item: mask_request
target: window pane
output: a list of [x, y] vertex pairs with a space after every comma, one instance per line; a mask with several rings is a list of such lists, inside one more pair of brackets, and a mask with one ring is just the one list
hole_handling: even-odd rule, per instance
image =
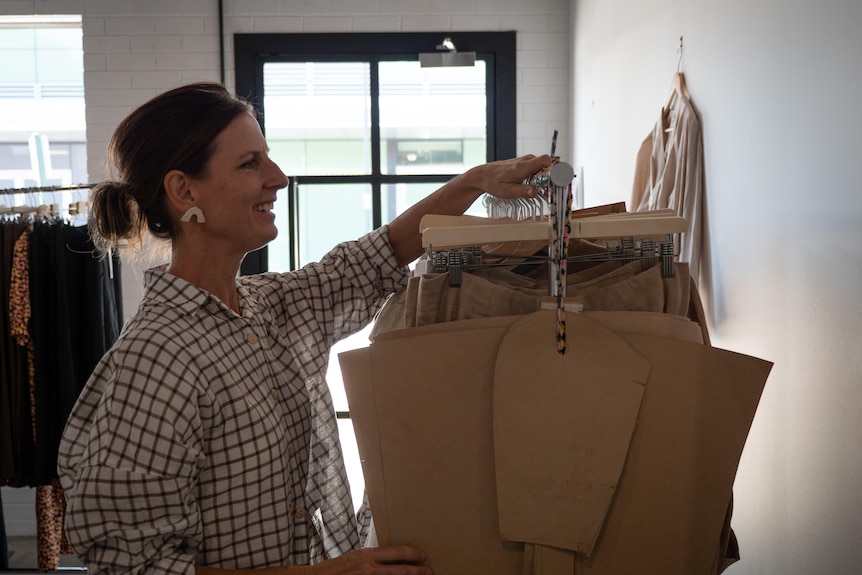
[[340, 419], [337, 423], [339, 432], [339, 436], [352, 497], [354, 506], [354, 512], [358, 511], [362, 503], [365, 484], [358, 447], [353, 424], [351, 420]]
[[[382, 186], [383, 219], [384, 223], [389, 223], [401, 213], [411, 206], [438, 189], [443, 184], [433, 183], [417, 183], [413, 184], [400, 183]], [[481, 196], [464, 214], [478, 216], [487, 216], [487, 211], [482, 202]]]
[[270, 147], [286, 152], [278, 161], [285, 173], [300, 175], [366, 175], [371, 173], [370, 130], [370, 64], [366, 62], [345, 62], [339, 63], [305, 62], [293, 63], [264, 63], [264, 90], [265, 130]]
[[421, 68], [418, 61], [381, 62], [379, 66], [380, 80], [380, 116], [382, 173], [389, 175], [408, 174], [453, 174], [486, 161], [486, 127], [485, 62], [480, 60], [472, 67]]
[[[31, 50], [0, 49], [0, 76], [4, 85], [4, 93], [10, 93], [6, 85], [17, 83], [27, 83], [31, 84], [36, 82], [36, 68], [34, 52]], [[6, 35], [5, 32], [0, 33], [0, 38]]]
[[[364, 184], [321, 184], [317, 185], [299, 184], [297, 193], [298, 259], [298, 267], [318, 260], [340, 242], [356, 239], [372, 230], [371, 186]], [[268, 246], [268, 267], [270, 271], [282, 272], [290, 270], [289, 260], [291, 247], [291, 239], [288, 232], [289, 221], [288, 210], [288, 190], [280, 192], [274, 208], [280, 235]]]
[[87, 183], [85, 134], [86, 130], [83, 76], [82, 32], [80, 26], [65, 28], [39, 28], [36, 22], [33, 28], [0, 28], [0, 97], [3, 101], [0, 116], [0, 187], [11, 188]]
[[37, 81], [43, 84], [57, 83], [74, 84], [81, 84], [81, 77], [83, 69], [83, 52], [53, 49], [38, 52], [36, 65], [38, 73]]
[[[32, 53], [35, 48], [35, 39], [36, 35], [34, 29], [16, 29], [4, 29], [0, 36], [0, 50], [23, 50]], [[0, 58], [0, 62], [4, 62], [6, 58]]]

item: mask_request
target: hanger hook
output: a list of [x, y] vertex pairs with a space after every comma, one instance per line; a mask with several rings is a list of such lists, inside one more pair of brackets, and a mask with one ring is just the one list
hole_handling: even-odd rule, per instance
[[678, 63], [677, 66], [677, 73], [680, 73], [681, 59], [682, 61], [683, 51], [683, 36], [680, 36], [679, 41], [677, 45]]

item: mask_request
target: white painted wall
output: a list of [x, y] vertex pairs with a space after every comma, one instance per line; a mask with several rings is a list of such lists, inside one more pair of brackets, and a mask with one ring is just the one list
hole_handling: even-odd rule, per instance
[[[232, 39], [234, 33], [493, 31], [517, 30], [517, 153], [546, 153], [554, 129], [560, 130], [557, 151], [563, 158], [571, 153], [570, 123], [568, 94], [570, 58], [569, 0], [377, 0], [224, 0], [225, 83], [231, 90], [234, 86]], [[104, 154], [108, 140], [117, 124], [128, 112], [158, 93], [183, 83], [201, 80], [220, 81], [218, 1], [214, 0], [0, 0], [0, 14], [79, 14], [83, 16], [85, 83], [89, 182], [105, 178]], [[30, 490], [3, 489], [6, 522], [11, 534], [34, 533]], [[134, 311], [141, 297], [142, 264], [124, 266], [124, 305], [127, 316]]]
[[862, 188], [859, 169], [862, 158], [862, 34], [862, 2], [855, 0], [786, 1], [774, 0], [573, 0], [574, 67], [573, 71], [575, 164], [584, 165], [586, 205], [630, 199], [636, 150], [657, 119], [677, 67], [676, 43], [683, 36], [682, 72], [703, 119], [712, 279], [704, 287], [711, 295], [711, 331], [715, 345], [775, 362], [736, 477], [734, 526], [740, 540], [742, 561], [727, 571], [735, 575], [848, 575], [862, 572], [862, 320]]

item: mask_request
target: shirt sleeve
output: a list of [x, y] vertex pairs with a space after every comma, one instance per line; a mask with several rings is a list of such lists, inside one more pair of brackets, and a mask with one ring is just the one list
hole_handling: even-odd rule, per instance
[[[297, 314], [307, 310], [311, 316], [306, 319], [314, 323], [324, 337], [324, 345], [327, 347], [365, 327], [373, 318], [388, 296], [406, 285], [410, 270], [397, 266], [395, 256], [388, 237], [388, 227], [384, 226], [356, 240], [338, 244], [318, 262], [312, 263], [295, 272], [280, 275], [284, 288], [283, 313], [289, 322], [297, 323]], [[300, 323], [307, 323], [299, 318]]]
[[68, 539], [91, 573], [134, 573], [193, 574], [195, 556], [202, 537], [200, 514], [195, 497], [196, 480], [203, 462], [201, 423], [201, 398], [192, 382], [196, 381], [194, 360], [163, 337], [129, 339], [102, 358], [67, 423], [59, 455], [59, 472], [67, 498], [65, 526]]

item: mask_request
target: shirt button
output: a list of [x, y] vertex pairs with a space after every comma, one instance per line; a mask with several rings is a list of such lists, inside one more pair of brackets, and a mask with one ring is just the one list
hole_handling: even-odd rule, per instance
[[249, 331], [247, 335], [247, 342], [250, 344], [255, 344], [257, 343], [259, 339], [257, 335], [253, 332]]
[[296, 518], [300, 519], [304, 519], [306, 515], [306, 511], [305, 508], [298, 508], [295, 514]]
[[296, 455], [296, 450], [294, 446], [292, 445], [291, 444], [288, 448], [288, 453], [291, 457]]
[[273, 398], [273, 399], [277, 400], [279, 399], [279, 395], [277, 391], [278, 390], [272, 390], [271, 394]]

